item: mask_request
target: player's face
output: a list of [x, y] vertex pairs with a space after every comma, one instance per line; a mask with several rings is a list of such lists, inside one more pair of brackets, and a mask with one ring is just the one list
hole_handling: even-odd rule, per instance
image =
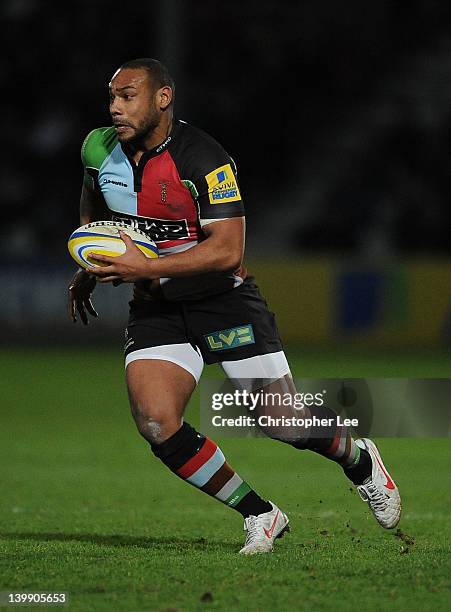
[[110, 111], [119, 141], [125, 143], [142, 140], [152, 133], [160, 121], [161, 113], [156, 104], [156, 93], [153, 89], [147, 71], [143, 69], [119, 69], [112, 78], [109, 88], [110, 92]]

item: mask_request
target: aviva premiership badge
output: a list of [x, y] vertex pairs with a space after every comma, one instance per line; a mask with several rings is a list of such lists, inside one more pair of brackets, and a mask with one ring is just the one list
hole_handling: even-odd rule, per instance
[[214, 170], [205, 177], [208, 185], [209, 200], [211, 204], [218, 204], [222, 202], [229, 202], [240, 201], [241, 197], [235, 177], [230, 164], [226, 164]]

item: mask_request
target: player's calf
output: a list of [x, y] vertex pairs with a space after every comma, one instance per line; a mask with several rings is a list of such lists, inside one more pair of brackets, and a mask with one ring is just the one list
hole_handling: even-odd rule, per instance
[[[336, 412], [324, 405], [314, 405], [297, 408], [296, 399], [297, 391], [290, 373], [254, 391], [254, 395], [261, 400], [255, 405], [255, 412], [258, 417], [267, 416], [273, 417], [267, 422], [276, 423], [282, 423], [282, 425], [262, 428], [268, 437], [287, 443], [300, 450], [310, 450], [323, 456], [341, 465], [346, 476], [356, 485], [362, 484], [371, 473], [372, 465], [370, 456], [366, 449], [358, 446], [350, 433], [349, 428], [339, 423]], [[302, 426], [297, 423], [313, 423], [308, 426]], [[285, 401], [291, 396], [291, 401]]]
[[271, 510], [271, 505], [260, 497], [231, 467], [227, 462], [221, 450], [213, 441], [197, 431], [185, 421], [178, 431], [161, 444], [151, 444], [152, 451], [169, 469], [182, 479], [241, 513], [245, 518], [251, 515], [257, 515]]

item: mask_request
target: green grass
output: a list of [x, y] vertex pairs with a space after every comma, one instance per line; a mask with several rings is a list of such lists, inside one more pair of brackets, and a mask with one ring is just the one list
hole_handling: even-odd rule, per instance
[[[348, 610], [355, 607], [371, 610], [449, 610], [450, 585], [449, 440], [383, 439], [379, 444], [403, 494], [404, 512], [399, 535], [380, 529], [337, 466], [311, 453], [295, 451], [276, 442], [262, 439], [223, 440], [220, 445], [234, 467], [265, 496], [277, 502], [291, 517], [292, 533], [279, 542], [273, 555], [243, 558], [236, 554], [243, 541], [242, 517], [177, 479], [158, 462], [136, 432], [128, 412], [120, 353], [71, 350], [16, 350], [0, 352], [2, 378], [0, 443], [1, 485], [0, 520], [0, 590], [69, 591], [71, 610], [228, 610], [232, 608], [258, 610]], [[306, 350], [291, 354], [294, 374], [307, 377], [370, 376], [449, 376], [451, 361], [449, 354], [361, 356], [350, 351], [335, 354]], [[198, 422], [198, 395], [191, 402], [188, 420]]]

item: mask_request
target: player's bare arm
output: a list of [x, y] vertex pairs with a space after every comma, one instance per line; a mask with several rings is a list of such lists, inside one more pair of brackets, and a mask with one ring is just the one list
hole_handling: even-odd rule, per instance
[[204, 226], [204, 232], [206, 239], [189, 250], [153, 260], [148, 259], [134, 244], [130, 237], [122, 231], [121, 236], [127, 246], [126, 252], [122, 255], [117, 257], [104, 256], [93, 253], [89, 257], [108, 266], [91, 267], [90, 272], [98, 278], [99, 282], [108, 282], [120, 279], [125, 282], [134, 282], [140, 279], [154, 279], [164, 277], [180, 277], [216, 271], [233, 271], [240, 267], [244, 251], [245, 233], [245, 221], [243, 216], [230, 219], [222, 220]]
[[80, 200], [80, 220], [81, 226], [95, 221], [109, 219], [111, 216], [111, 212], [108, 208], [102, 194], [86, 182], [83, 183]]
[[[83, 270], [79, 269], [70, 282], [68, 289], [68, 298], [67, 302], [68, 314], [74, 323], [77, 321], [77, 311], [83, 324], [87, 325], [89, 321], [88, 314], [94, 317], [98, 316], [92, 303], [91, 296], [96, 283], [96, 277]], [[98, 220], [107, 219], [111, 216], [102, 194], [97, 191], [85, 181], [83, 185], [80, 200], [80, 221], [82, 225]]]

